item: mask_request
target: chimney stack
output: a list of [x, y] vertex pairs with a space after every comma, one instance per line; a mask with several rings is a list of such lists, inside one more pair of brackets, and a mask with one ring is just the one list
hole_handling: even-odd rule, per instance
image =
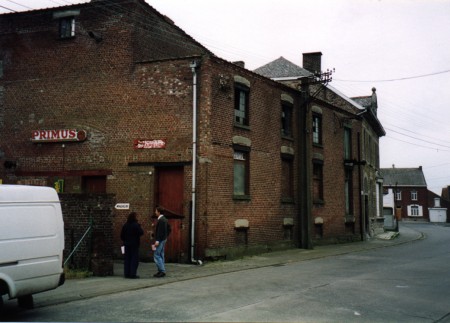
[[243, 61], [236, 61], [232, 62], [232, 63], [243, 68], [245, 68], [245, 62]]
[[303, 53], [303, 68], [311, 72], [316, 75], [321, 73], [321, 59], [322, 53], [320, 52], [313, 52], [311, 53]]

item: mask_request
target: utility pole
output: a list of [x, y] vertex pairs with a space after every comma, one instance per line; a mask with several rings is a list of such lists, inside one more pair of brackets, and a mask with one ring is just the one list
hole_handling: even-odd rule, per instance
[[[332, 81], [334, 69], [321, 73], [316, 73], [302, 80], [300, 88], [302, 101], [298, 115], [299, 149], [302, 153], [298, 161], [299, 177], [299, 187], [298, 191], [299, 203], [299, 236], [300, 248], [309, 249], [313, 249], [312, 236], [312, 157], [311, 159], [312, 145], [311, 131], [312, 123], [312, 113], [310, 103], [317, 95], [321, 91], [325, 85]], [[310, 91], [310, 85], [319, 84], [319, 87], [311, 96]]]

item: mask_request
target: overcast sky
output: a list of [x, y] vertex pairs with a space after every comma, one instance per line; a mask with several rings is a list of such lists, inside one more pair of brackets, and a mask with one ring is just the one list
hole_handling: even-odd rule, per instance
[[[370, 95], [372, 87], [376, 87], [378, 98], [378, 116], [388, 134], [380, 140], [380, 160], [382, 168], [395, 166], [401, 168], [422, 166], [429, 189], [440, 195], [442, 188], [450, 184], [450, 0], [211, 0], [146, 0], [156, 9], [173, 20], [177, 25], [218, 56], [231, 61], [244, 60], [247, 68], [252, 70], [282, 56], [298, 65], [302, 66], [302, 52], [322, 51], [322, 69], [336, 68], [331, 85], [349, 97]], [[79, 3], [88, 1], [66, 0], [0, 0], [0, 13], [11, 12], [3, 7], [19, 11]]]

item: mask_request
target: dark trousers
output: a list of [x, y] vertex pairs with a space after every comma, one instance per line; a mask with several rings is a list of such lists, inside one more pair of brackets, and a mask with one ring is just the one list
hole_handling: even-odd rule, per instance
[[124, 265], [124, 276], [128, 278], [136, 276], [137, 270], [139, 263], [139, 247], [135, 247], [125, 246]]

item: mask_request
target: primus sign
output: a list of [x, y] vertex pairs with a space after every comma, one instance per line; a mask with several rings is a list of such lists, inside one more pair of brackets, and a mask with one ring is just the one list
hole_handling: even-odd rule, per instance
[[87, 134], [85, 130], [68, 129], [60, 129], [56, 130], [33, 130], [32, 135], [31, 142], [57, 142], [78, 141], [83, 141], [87, 138]]

